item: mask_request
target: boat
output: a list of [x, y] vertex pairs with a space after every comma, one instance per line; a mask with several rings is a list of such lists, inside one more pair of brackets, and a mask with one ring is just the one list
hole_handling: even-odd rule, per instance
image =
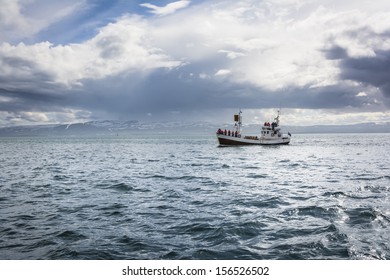
[[281, 145], [290, 143], [291, 135], [289, 131], [287, 135], [282, 133], [281, 127], [279, 125], [280, 112], [279, 109], [277, 115], [272, 123], [266, 122], [261, 127], [260, 135], [251, 136], [251, 135], [241, 135], [242, 125], [242, 113], [240, 109], [239, 114], [234, 115], [234, 120], [235, 122], [233, 130], [226, 130], [219, 129], [216, 133], [217, 138], [220, 146], [252, 145]]

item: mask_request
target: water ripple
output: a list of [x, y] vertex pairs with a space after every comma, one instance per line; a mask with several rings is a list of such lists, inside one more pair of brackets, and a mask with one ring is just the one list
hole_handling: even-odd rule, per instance
[[12, 139], [0, 138], [2, 173], [0, 179], [0, 259], [390, 259], [390, 225], [389, 196], [390, 135], [350, 135], [335, 135], [295, 135], [292, 145], [276, 147], [238, 147], [218, 149], [214, 138], [210, 136], [187, 137], [178, 135], [167, 135], [156, 137], [151, 135], [105, 138], [24, 138]]

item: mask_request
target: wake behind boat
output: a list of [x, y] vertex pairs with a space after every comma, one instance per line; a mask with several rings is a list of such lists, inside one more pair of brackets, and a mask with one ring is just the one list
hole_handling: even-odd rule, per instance
[[274, 122], [270, 123], [266, 121], [261, 128], [261, 134], [258, 136], [247, 136], [241, 135], [242, 122], [241, 109], [239, 114], [234, 116], [235, 125], [233, 130], [224, 130], [218, 129], [217, 133], [217, 137], [218, 141], [221, 146], [244, 145], [274, 145], [289, 144], [291, 136], [291, 134], [284, 135], [281, 130], [279, 126], [279, 121], [280, 113], [278, 110], [278, 116], [274, 118]]

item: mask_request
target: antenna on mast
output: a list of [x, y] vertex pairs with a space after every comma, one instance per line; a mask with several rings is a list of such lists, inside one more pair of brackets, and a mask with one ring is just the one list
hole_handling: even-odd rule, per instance
[[235, 128], [238, 134], [241, 134], [242, 120], [242, 115], [241, 117], [242, 112], [240, 108], [239, 111], [239, 113], [235, 115], [234, 114]]
[[277, 117], [274, 119], [278, 127], [279, 124], [279, 120], [280, 114], [281, 109], [280, 108], [277, 112]]

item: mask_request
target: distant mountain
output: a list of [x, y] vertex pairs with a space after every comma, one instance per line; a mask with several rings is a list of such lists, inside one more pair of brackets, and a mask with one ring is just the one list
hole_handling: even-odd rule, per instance
[[[117, 135], [154, 133], [163, 134], [173, 133], [202, 134], [213, 134], [219, 128], [233, 129], [232, 124], [214, 124], [207, 122], [189, 122], [185, 123], [177, 122], [156, 122], [144, 123], [137, 121], [119, 121], [105, 120], [103, 121], [93, 121], [82, 123], [51, 125], [40, 125], [20, 126], [6, 127], [0, 128], [0, 136], [92, 136]], [[283, 127], [283, 131], [299, 134], [304, 133], [390, 133], [390, 123], [383, 123], [379, 124], [371, 123], [363, 123], [352, 125], [326, 125], [304, 126], [287, 126]], [[259, 133], [259, 125], [247, 125], [243, 127], [246, 134]]]
[[285, 130], [290, 130], [290, 131], [298, 134], [301, 133], [359, 133], [390, 133], [390, 123], [389, 122], [385, 123], [379, 123], [381, 124], [373, 123], [365, 123], [349, 125], [325, 125], [303, 126], [294, 126], [286, 127]]
[[177, 133], [181, 132], [194, 133], [210, 133], [216, 131], [216, 126], [206, 122], [191, 122], [187, 123], [173, 122], [160, 122], [142, 123], [138, 121], [119, 121], [105, 120], [103, 121], [93, 121], [82, 123], [63, 124], [53, 125], [43, 125], [13, 126], [0, 128], [0, 136], [60, 136], [88, 136], [119, 135], [147, 133]]

